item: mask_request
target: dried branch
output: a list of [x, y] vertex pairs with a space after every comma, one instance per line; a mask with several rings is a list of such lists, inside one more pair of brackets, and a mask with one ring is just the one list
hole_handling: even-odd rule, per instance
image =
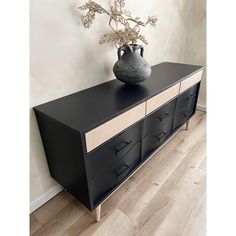
[[[110, 5], [109, 11], [105, 9], [100, 5], [93, 1], [90, 0], [78, 9], [83, 10], [87, 10], [86, 14], [82, 20], [85, 28], [90, 28], [95, 20], [96, 14], [105, 14], [109, 17], [108, 22], [109, 27], [113, 30], [111, 33], [104, 34], [99, 41], [100, 44], [107, 43], [111, 43], [116, 46], [121, 46], [125, 44], [129, 45], [130, 43], [133, 44], [139, 40], [146, 44], [149, 44], [144, 36], [140, 34], [141, 27], [145, 27], [145, 26], [149, 25], [153, 27], [156, 27], [157, 18], [154, 16], [149, 16], [146, 22], [141, 21], [139, 17], [132, 18], [130, 11], [124, 9], [125, 5], [125, 0], [114, 0], [113, 5]], [[115, 26], [114, 28], [113, 23]]]
[[99, 14], [105, 14], [110, 15], [110, 13], [98, 4], [93, 1], [89, 0], [87, 3], [80, 7], [78, 8], [81, 10], [88, 10], [87, 14], [84, 16], [82, 20], [85, 27], [86, 28], [90, 28], [93, 23], [94, 22], [96, 13]]

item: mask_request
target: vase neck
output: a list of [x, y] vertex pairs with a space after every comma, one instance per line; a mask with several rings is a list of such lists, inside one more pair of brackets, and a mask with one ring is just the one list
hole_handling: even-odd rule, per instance
[[130, 48], [131, 46], [133, 50], [133, 52], [137, 52], [138, 50], [139, 48], [140, 50], [140, 46], [137, 44], [130, 44], [130, 47], [127, 45], [125, 45], [125, 52], [131, 52]]

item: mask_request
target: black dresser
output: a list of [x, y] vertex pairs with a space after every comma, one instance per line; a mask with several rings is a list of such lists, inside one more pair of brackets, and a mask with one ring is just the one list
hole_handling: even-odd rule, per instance
[[203, 67], [201, 66], [165, 62], [152, 67], [152, 74], [150, 79], [140, 85], [128, 86], [117, 80], [113, 80], [99, 85], [61, 98], [38, 106], [34, 108], [42, 139], [51, 176], [90, 210], [96, 209], [97, 222], [100, 218], [101, 203], [108, 197], [143, 164], [170, 138], [194, 115], [196, 108]]

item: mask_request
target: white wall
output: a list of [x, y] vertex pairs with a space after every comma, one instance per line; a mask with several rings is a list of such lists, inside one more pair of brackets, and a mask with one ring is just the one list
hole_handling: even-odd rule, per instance
[[[30, 84], [30, 108], [37, 105], [60, 97], [95, 85], [109, 80], [114, 79], [112, 68], [116, 60], [116, 49], [105, 45], [98, 45], [98, 38], [108, 29], [106, 17], [100, 16], [92, 28], [88, 30], [83, 28], [74, 12], [76, 4], [75, 0], [31, 0], [31, 16], [30, 33], [31, 37], [30, 54], [31, 59]], [[181, 62], [205, 65], [205, 0], [194, 0], [190, 1], [186, 0], [151, 0], [147, 1], [141, 0], [126, 0], [128, 8], [136, 15], [146, 18], [147, 15], [157, 15], [159, 21], [156, 28], [145, 28], [144, 33], [149, 41], [149, 45], [145, 47], [144, 55], [147, 61], [152, 65], [165, 61]], [[31, 108], [30, 113], [30, 198], [32, 210], [36, 208], [46, 200], [60, 190], [56, 182], [50, 177], [40, 136], [34, 113]], [[200, 95], [200, 103], [205, 106], [205, 96], [204, 81]], [[98, 0], [98, 2], [106, 6], [107, 1]]]

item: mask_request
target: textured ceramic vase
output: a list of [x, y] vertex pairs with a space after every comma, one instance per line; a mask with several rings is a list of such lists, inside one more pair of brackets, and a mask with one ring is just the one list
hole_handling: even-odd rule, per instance
[[[127, 84], [136, 84], [142, 82], [146, 80], [150, 77], [151, 73], [151, 68], [148, 63], [144, 60], [143, 55], [144, 50], [143, 46], [135, 44], [134, 44], [130, 46], [134, 49], [133, 50], [132, 52], [129, 47], [126, 45], [124, 45], [118, 49], [118, 60], [115, 64], [113, 68], [113, 71], [117, 79]], [[124, 52], [122, 55], [122, 51]]]

